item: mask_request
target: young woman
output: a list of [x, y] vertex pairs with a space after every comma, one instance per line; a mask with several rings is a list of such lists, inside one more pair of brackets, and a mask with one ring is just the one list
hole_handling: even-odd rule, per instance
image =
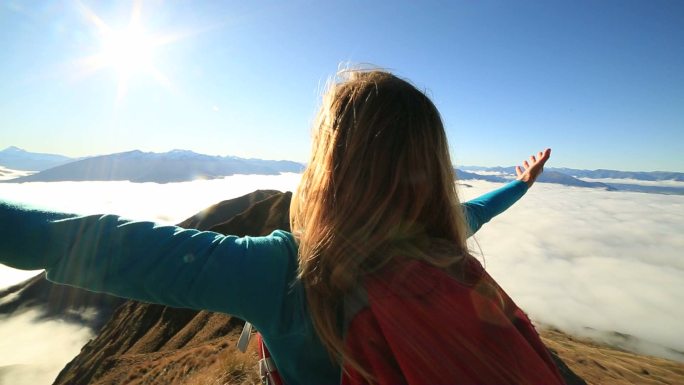
[[[442, 270], [458, 281], [472, 261], [465, 239], [520, 198], [541, 172], [551, 150], [544, 151], [524, 162], [524, 169], [518, 168], [518, 179], [489, 194], [461, 205], [457, 196], [445, 132], [438, 112], [427, 96], [405, 81], [384, 71], [350, 71], [343, 74], [344, 79], [332, 85], [325, 96], [314, 129], [313, 152], [291, 206], [291, 232], [277, 231], [266, 237], [235, 237], [123, 219], [113, 215], [82, 216], [46, 211], [0, 201], [0, 263], [19, 269], [45, 269], [51, 281], [147, 302], [228, 313], [250, 321], [260, 330], [284, 381], [290, 384], [331, 384], [340, 382], [341, 362], [366, 374], [362, 362], [345, 351], [340, 326], [343, 297], [369, 276], [407, 261], [419, 261]], [[545, 367], [545, 357], [540, 357], [538, 367]]]

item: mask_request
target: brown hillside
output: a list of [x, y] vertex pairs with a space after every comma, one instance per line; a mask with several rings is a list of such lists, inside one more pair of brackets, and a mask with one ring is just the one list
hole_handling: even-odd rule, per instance
[[631, 384], [652, 385], [669, 384], [673, 385], [684, 384], [684, 363], [659, 358], [640, 355], [628, 352], [600, 344], [590, 340], [576, 338], [554, 329], [546, 329], [540, 331], [543, 342], [560, 356], [568, 366], [590, 384], [627, 385]]
[[249, 194], [236, 198], [218, 203], [206, 209], [179, 223], [178, 226], [186, 228], [190, 228], [206, 230], [231, 218], [242, 213], [259, 202], [275, 194], [281, 194], [281, 192], [274, 190], [258, 190]]

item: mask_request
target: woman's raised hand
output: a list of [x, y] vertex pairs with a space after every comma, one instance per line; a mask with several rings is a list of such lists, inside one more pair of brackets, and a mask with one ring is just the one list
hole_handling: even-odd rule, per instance
[[516, 166], [517, 180], [521, 180], [527, 184], [528, 188], [531, 187], [537, 178], [543, 171], [543, 166], [550, 157], [551, 149], [547, 148], [536, 155], [531, 155], [528, 162], [528, 160], [523, 161], [523, 166]]

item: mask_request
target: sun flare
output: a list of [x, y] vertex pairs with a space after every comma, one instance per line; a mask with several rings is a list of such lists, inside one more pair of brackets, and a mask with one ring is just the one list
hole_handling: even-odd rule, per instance
[[155, 46], [153, 41], [145, 32], [142, 28], [130, 27], [121, 31], [112, 31], [103, 36], [102, 41], [102, 58], [106, 65], [114, 69], [118, 73], [123, 76], [129, 76], [135, 73], [148, 71], [153, 66], [154, 52]]
[[171, 90], [172, 86], [170, 80], [155, 66], [155, 51], [161, 46], [174, 42], [180, 36], [166, 35], [154, 35], [145, 30], [141, 21], [141, 2], [134, 2], [130, 20], [127, 27], [119, 30], [113, 29], [106, 23], [92, 10], [81, 3], [77, 3], [82, 14], [95, 28], [96, 35], [99, 42], [99, 52], [78, 60], [77, 64], [81, 75], [86, 75], [106, 69], [113, 70], [117, 76], [117, 101], [122, 100], [126, 95], [131, 77], [138, 75], [145, 75], [150, 76], [162, 86]]

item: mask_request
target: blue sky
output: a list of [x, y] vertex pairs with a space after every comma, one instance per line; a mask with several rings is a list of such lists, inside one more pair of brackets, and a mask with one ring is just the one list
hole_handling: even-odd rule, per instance
[[[134, 2], [20, 1], [0, 1], [0, 149], [13, 144], [28, 150], [82, 156], [130, 150], [161, 151], [180, 148], [211, 154], [306, 161], [310, 148], [310, 127], [324, 84], [341, 63], [368, 63], [391, 70], [427, 91], [439, 108], [446, 123], [454, 162], [458, 165], [512, 165], [530, 153], [547, 146], [554, 148], [552, 166], [562, 167], [684, 171], [684, 2], [678, 1], [450, 1], [432, 2], [216, 1], [164, 1]], [[132, 54], [128, 48], [112, 49], [112, 37], [128, 29], [133, 9], [139, 9], [137, 41], [160, 37]], [[100, 59], [98, 68], [92, 67], [93, 57]]]

